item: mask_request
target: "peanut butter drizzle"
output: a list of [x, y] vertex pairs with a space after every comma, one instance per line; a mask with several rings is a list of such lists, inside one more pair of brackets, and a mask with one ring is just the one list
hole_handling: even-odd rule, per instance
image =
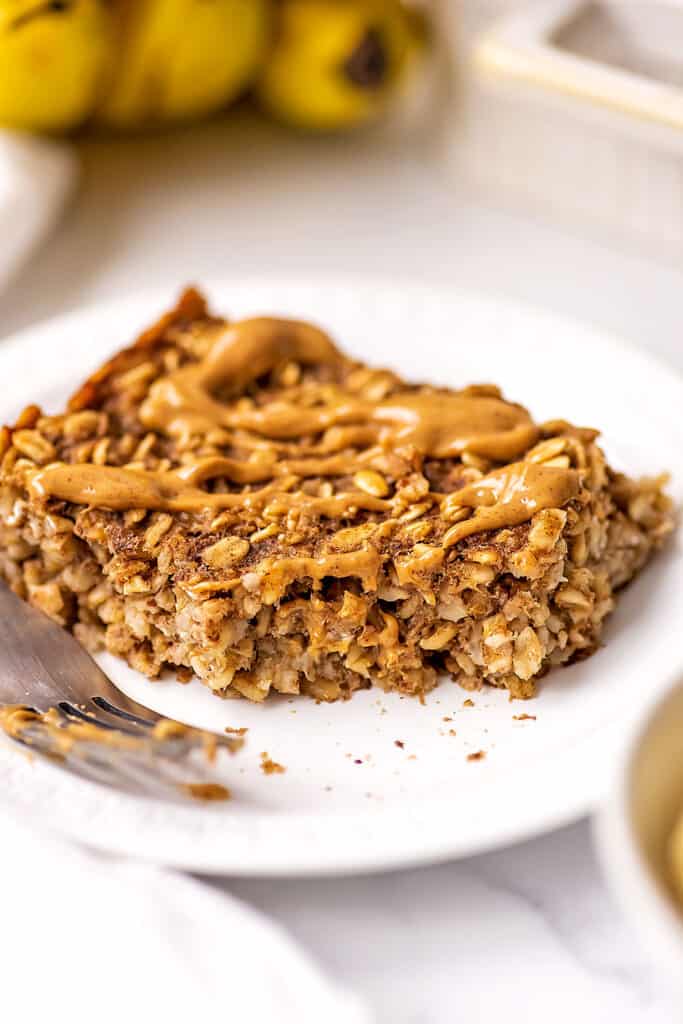
[[[255, 318], [229, 326], [213, 346], [204, 360], [181, 368], [155, 382], [140, 410], [141, 423], [150, 428], [174, 437], [205, 433], [219, 426], [242, 427], [273, 437], [299, 436], [305, 432], [296, 421], [296, 414], [304, 412], [282, 402], [281, 433], [276, 433], [279, 420], [276, 403], [268, 407], [271, 411], [268, 420], [256, 411], [251, 415], [233, 410], [212, 396], [220, 389], [238, 395], [247, 384], [287, 361], [294, 360], [304, 365], [344, 365], [344, 358], [326, 334], [314, 326], [298, 321], [267, 318]], [[250, 425], [251, 421], [261, 424], [262, 430]]]
[[140, 411], [141, 422], [151, 430], [182, 437], [222, 427], [247, 430], [278, 441], [320, 433], [335, 427], [361, 427], [364, 440], [390, 446], [412, 444], [425, 455], [436, 458], [454, 457], [465, 451], [498, 461], [507, 461], [523, 453], [538, 438], [538, 430], [525, 410], [492, 396], [421, 391], [408, 392], [376, 402], [342, 396], [321, 408], [301, 408], [289, 402], [274, 401], [259, 409], [234, 409], [214, 399], [216, 390], [240, 391], [246, 384], [289, 359], [306, 364], [343, 365], [347, 362], [325, 334], [307, 323], [259, 318], [240, 322], [228, 328], [204, 361], [181, 368], [154, 383]]
[[[299, 579], [309, 578], [315, 581], [320, 581], [329, 576], [338, 578], [353, 577], [360, 579], [365, 590], [376, 589], [378, 576], [381, 566], [381, 559], [378, 551], [368, 546], [361, 550], [344, 553], [331, 552], [317, 558], [303, 556], [287, 558], [277, 560], [278, 583], [275, 593], [283, 586], [287, 586]], [[268, 584], [266, 584], [265, 600], [268, 600]]]
[[158, 472], [88, 464], [53, 464], [35, 474], [29, 484], [31, 492], [36, 497], [53, 497], [62, 500], [117, 511], [136, 509], [184, 512], [213, 511], [232, 508], [256, 509], [268, 504], [274, 513], [299, 506], [326, 517], [344, 517], [352, 508], [380, 511], [390, 507], [387, 501], [359, 492], [335, 494], [327, 498], [311, 496], [301, 492], [286, 494], [286, 488], [296, 482], [297, 477], [270, 472], [269, 476], [277, 476], [279, 482], [254, 491], [234, 493], [211, 493], [196, 485], [213, 477], [228, 475], [221, 466], [222, 460], [210, 458], [178, 471]]
[[580, 488], [580, 477], [578, 471], [524, 462], [519, 462], [502, 468], [456, 492], [457, 500], [460, 505], [475, 509], [474, 514], [468, 519], [451, 527], [443, 546], [448, 547], [477, 532], [517, 525], [528, 520], [538, 511], [549, 508], [559, 508], [578, 495]]
[[[250, 382], [289, 361], [342, 368], [350, 365], [325, 333], [311, 325], [297, 321], [257, 318], [230, 325], [214, 344], [204, 360], [184, 366], [155, 382], [140, 410], [140, 420], [148, 429], [180, 439], [222, 428], [249, 432], [274, 442], [324, 434], [317, 449], [326, 456], [276, 461], [273, 451], [264, 458], [243, 461], [220, 457], [203, 458], [172, 471], [152, 471], [86, 464], [52, 464], [39, 471], [30, 482], [33, 494], [115, 510], [140, 509], [193, 512], [231, 508], [252, 509], [266, 505], [277, 514], [299, 506], [321, 516], [342, 517], [360, 508], [375, 511], [390, 510], [392, 502], [357, 492], [336, 494], [326, 499], [291, 490], [302, 477], [351, 475], [369, 454], [347, 449], [360, 443], [388, 448], [411, 445], [427, 457], [443, 459], [468, 453], [506, 464], [524, 454], [538, 439], [539, 431], [526, 410], [491, 394], [410, 390], [376, 401], [352, 397], [328, 385], [325, 406], [303, 407], [279, 399], [261, 407], [247, 408], [219, 400], [215, 395], [239, 396]], [[516, 461], [457, 493], [459, 504], [477, 510], [473, 516], [448, 531], [447, 547], [472, 533], [523, 523], [540, 509], [562, 506], [579, 492], [577, 471]], [[209, 493], [201, 485], [221, 477], [241, 486], [272, 481], [261, 489], [237, 493]], [[309, 575], [325, 569], [310, 564]]]

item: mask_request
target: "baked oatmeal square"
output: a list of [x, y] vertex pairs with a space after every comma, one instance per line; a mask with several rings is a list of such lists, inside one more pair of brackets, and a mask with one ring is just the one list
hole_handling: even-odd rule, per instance
[[672, 505], [663, 491], [664, 477], [636, 481], [612, 470], [597, 442], [597, 431], [559, 420], [536, 425], [525, 408], [506, 400], [495, 385], [475, 385], [456, 390], [407, 383], [390, 370], [373, 368], [347, 358], [323, 331], [307, 323], [265, 317], [231, 323], [210, 314], [200, 293], [189, 288], [174, 309], [93, 375], [57, 416], [31, 406], [0, 437], [0, 573], [16, 592], [69, 629], [91, 650], [104, 647], [153, 678], [168, 668], [186, 677], [189, 670], [216, 693], [262, 701], [272, 692], [334, 700], [371, 685], [420, 696], [433, 688], [441, 671], [469, 690], [488, 684], [507, 688], [513, 697], [530, 697], [544, 672], [594, 652], [619, 588], [629, 581], [673, 529]]

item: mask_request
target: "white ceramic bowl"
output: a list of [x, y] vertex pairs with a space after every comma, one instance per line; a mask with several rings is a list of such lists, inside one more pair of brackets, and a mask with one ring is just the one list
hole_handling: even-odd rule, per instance
[[615, 895], [662, 978], [668, 982], [683, 1006], [683, 912], [674, 895], [668, 868], [667, 848], [676, 821], [683, 812], [683, 680], [651, 704], [625, 751], [612, 797], [596, 819], [596, 836], [604, 868]]

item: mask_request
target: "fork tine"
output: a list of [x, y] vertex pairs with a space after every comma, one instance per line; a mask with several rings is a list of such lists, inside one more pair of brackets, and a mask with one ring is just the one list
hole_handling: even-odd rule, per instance
[[214, 785], [202, 769], [210, 763], [217, 749], [237, 750], [242, 741], [186, 728], [179, 723], [170, 722], [129, 698], [113, 684], [75, 639], [41, 612], [21, 601], [0, 581], [0, 651], [3, 669], [0, 675], [0, 709], [10, 709], [2, 727], [11, 739], [40, 754], [59, 760], [65, 769], [97, 783], [145, 794], [186, 799], [193, 786]]
[[114, 706], [152, 722], [160, 720], [157, 714], [137, 704], [118, 689], [70, 633], [58, 626], [42, 612], [19, 599], [4, 582], [0, 582], [0, 648], [3, 672], [0, 676], [0, 704], [31, 704], [43, 713], [64, 699], [73, 706], [90, 707], [93, 695], [101, 696]]
[[141, 765], [136, 763], [139, 759], [134, 753], [122, 751], [103, 750], [93, 744], [86, 744], [73, 749], [73, 763], [79, 761], [99, 776], [98, 781], [110, 786], [127, 789], [132, 792], [142, 792], [146, 795], [160, 795], [168, 798], [169, 792], [176, 793], [177, 787], [174, 782], [168, 780], [163, 769], [167, 762], [163, 759], [143, 757]]
[[[71, 752], [63, 758], [61, 767], [74, 774], [91, 782], [131, 794], [140, 793], [140, 785], [133, 782], [118, 770], [117, 762], [113, 759], [106, 763], [81, 756], [77, 753]], [[147, 792], [146, 787], [142, 792]]]
[[116, 756], [115, 763], [117, 771], [133, 785], [146, 791], [151, 794], [159, 794], [167, 797], [171, 793], [178, 797], [185, 792], [185, 788], [189, 782], [206, 781], [206, 774], [199, 771], [187, 761], [174, 761], [166, 758], [148, 757], [126, 752], [122, 757]]
[[93, 703], [102, 710], [113, 716], [138, 725], [148, 729], [154, 726], [155, 722], [151, 720], [132, 713], [116, 706], [111, 703], [103, 697], [98, 695], [91, 698]]
[[208, 777], [188, 760], [178, 761], [156, 754], [147, 743], [138, 750], [125, 750], [103, 746], [101, 743], [76, 740], [71, 747], [65, 749], [60, 747], [54, 736], [37, 724], [18, 736], [11, 736], [12, 740], [26, 749], [58, 762], [60, 767], [89, 781], [134, 794], [171, 799], [183, 802], [187, 799], [187, 783], [206, 782]]
[[144, 735], [141, 729], [133, 729], [120, 724], [111, 724], [94, 715], [85, 712], [66, 701], [61, 701], [56, 706], [68, 717], [77, 719], [83, 722], [105, 730], [120, 732], [129, 736], [140, 737]]

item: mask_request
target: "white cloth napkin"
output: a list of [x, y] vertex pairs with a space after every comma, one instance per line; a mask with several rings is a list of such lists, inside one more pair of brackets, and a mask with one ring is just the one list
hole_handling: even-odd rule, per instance
[[5, 1021], [68, 1021], [72, 1024], [125, 1024], [129, 1021], [172, 1022], [218, 1021], [239, 1024], [369, 1024], [369, 1017], [354, 997], [330, 984], [280, 927], [245, 905], [192, 878], [170, 870], [96, 855], [50, 836], [38, 835], [0, 809], [0, 969], [2, 976], [0, 1014]]
[[78, 160], [72, 147], [67, 144], [0, 130], [0, 289], [4, 286], [27, 258], [34, 247], [49, 231], [70, 195], [78, 179]]

